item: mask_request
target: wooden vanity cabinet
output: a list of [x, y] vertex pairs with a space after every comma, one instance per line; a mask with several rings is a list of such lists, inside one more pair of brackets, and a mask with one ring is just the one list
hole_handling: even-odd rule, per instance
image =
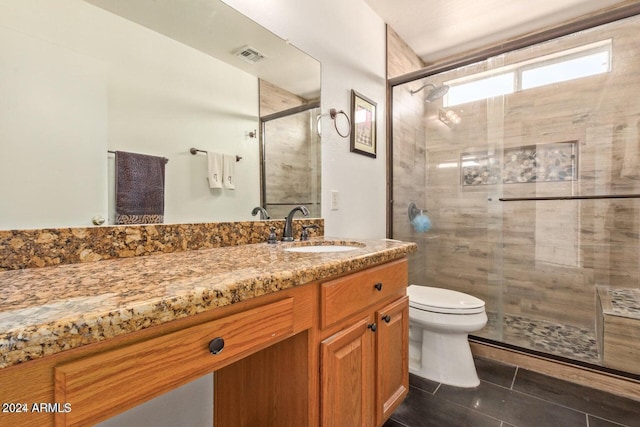
[[[307, 336], [313, 325], [313, 311], [317, 298], [313, 286], [301, 286], [228, 306], [57, 354], [6, 368], [0, 370], [0, 401], [32, 405], [39, 402], [67, 404], [71, 409], [52, 412], [0, 413], [0, 426], [82, 426], [93, 425], [206, 374], [254, 357], [269, 358], [260, 369], [265, 384], [280, 386], [276, 367], [281, 366], [295, 351], [304, 358], [308, 353]], [[285, 385], [295, 400], [279, 402], [270, 408], [281, 416], [283, 412], [291, 411], [290, 419], [306, 416], [310, 399], [308, 381], [303, 380]], [[217, 336], [224, 339], [224, 350], [214, 355], [210, 344]], [[255, 407], [254, 401], [244, 398], [233, 403], [237, 407]], [[297, 378], [306, 377], [306, 364], [293, 373]], [[256, 367], [249, 375], [255, 378]]]
[[407, 394], [409, 374], [408, 369], [408, 350], [409, 306], [408, 297], [404, 296], [376, 312], [376, 323], [378, 327], [376, 335], [376, 410], [378, 425], [383, 424], [400, 404]]
[[356, 426], [366, 427], [375, 425], [375, 415], [372, 391], [374, 387], [374, 352], [375, 338], [369, 326], [373, 324], [372, 316], [368, 316], [357, 321], [348, 327], [326, 339], [321, 344], [321, 415], [323, 427]]
[[408, 299], [405, 295], [407, 283], [407, 260], [400, 260], [321, 284], [321, 323], [324, 328], [320, 345], [321, 384], [320, 389], [321, 411], [321, 423], [322, 427], [359, 426], [366, 427], [382, 425], [408, 393]]
[[[214, 426], [309, 426], [364, 427], [381, 426], [406, 395], [408, 390], [408, 337], [407, 260], [401, 259], [324, 282], [314, 282], [116, 337], [0, 370], [0, 402], [53, 402], [70, 404], [71, 412], [41, 413], [0, 413], [0, 425], [23, 426], [91, 426], [214, 370]], [[224, 351], [214, 354], [211, 345], [216, 337], [225, 338]]]

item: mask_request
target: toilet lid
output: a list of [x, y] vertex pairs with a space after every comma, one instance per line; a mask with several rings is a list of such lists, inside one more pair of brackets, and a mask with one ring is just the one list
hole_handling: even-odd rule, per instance
[[407, 290], [411, 307], [423, 310], [442, 313], [473, 314], [483, 312], [485, 303], [480, 299], [467, 294], [447, 289], [438, 288], [415, 285], [410, 285]]

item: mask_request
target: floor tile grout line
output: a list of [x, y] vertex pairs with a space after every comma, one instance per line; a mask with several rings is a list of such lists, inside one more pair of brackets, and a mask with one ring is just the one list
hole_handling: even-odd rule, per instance
[[[456, 406], [469, 411], [479, 414], [483, 416], [495, 420], [500, 421], [502, 427], [504, 421], [494, 417], [490, 415], [472, 408], [462, 405], [457, 402], [442, 398], [438, 396], [438, 399], [442, 399]], [[433, 392], [434, 393], [430, 393], [429, 391], [414, 387], [422, 391], [430, 394], [434, 396], [434, 397], [441, 387], [443, 383], [439, 383]]]
[[574, 411], [580, 413], [584, 413], [588, 420], [589, 416], [612, 423], [617, 424], [621, 426], [627, 426], [616, 421], [597, 415], [591, 413], [574, 407], [563, 404], [557, 402], [540, 396], [516, 389], [512, 388], [511, 391], [522, 394], [556, 406]]
[[542, 402], [562, 408], [567, 409], [579, 413], [583, 413], [587, 418], [590, 414], [582, 410], [568, 406], [549, 400], [540, 397], [532, 394], [515, 389], [512, 389], [511, 391], [518, 394], [526, 396], [530, 398], [538, 400]]
[[443, 383], [438, 383], [437, 387], [436, 388], [433, 392], [432, 395], [435, 395], [440, 388], [442, 384]]
[[[514, 389], [510, 390], [509, 388], [492, 383], [488, 381], [482, 380], [482, 381], [518, 394], [547, 403], [552, 405], [579, 413], [582, 413], [585, 417], [585, 426], [589, 427], [589, 417], [606, 421], [621, 427], [630, 427], [627, 425], [599, 416], [568, 406], [556, 403], [526, 392]], [[445, 398], [444, 400], [454, 405], [492, 419], [500, 422], [502, 427], [508, 422], [495, 417], [475, 409]], [[443, 384], [438, 382], [433, 394], [427, 390], [412, 386], [411, 387], [434, 396]], [[405, 427], [411, 427], [392, 417], [391, 418], [395, 421]], [[511, 423], [508, 425], [516, 425]]]
[[616, 421], [611, 420], [607, 418], [603, 418], [603, 417], [592, 414], [587, 413], [587, 419], [590, 417], [600, 420], [601, 420], [617, 425], [615, 426], [624, 427], [629, 427], [628, 425], [620, 423]]
[[493, 382], [488, 380], [482, 379], [480, 379], [481, 383], [485, 383], [490, 384], [497, 387], [507, 390], [511, 390], [513, 389], [508, 386], [503, 384], [496, 383], [498, 382]]
[[[514, 388], [516, 379], [518, 374], [520, 370], [520, 366], [515, 366], [516, 369], [511, 386], [511, 390], [540, 400], [561, 407], [575, 411], [580, 413], [584, 413], [588, 418], [589, 416], [612, 423], [616, 424], [623, 427], [629, 427], [615, 420], [598, 415], [588, 412], [588, 411], [565, 405], [552, 400], [548, 400], [547, 398], [543, 397], [523, 391]], [[586, 388], [592, 388], [594, 387], [583, 386]], [[494, 383], [488, 382], [492, 384]]]
[[[628, 425], [624, 424], [619, 421], [615, 421], [598, 415], [592, 414], [587, 410], [580, 409], [550, 400], [548, 396], [540, 396], [523, 390], [515, 389], [515, 383], [519, 380], [518, 375], [520, 370], [520, 366], [512, 366], [515, 368], [510, 386], [502, 385], [489, 381], [480, 379], [483, 382], [504, 389], [516, 394], [523, 396], [561, 408], [571, 411], [578, 414], [583, 414], [585, 421], [585, 427], [589, 427], [590, 423], [590, 418], [605, 421], [619, 427], [631, 427]], [[454, 405], [490, 418], [500, 422], [500, 427], [504, 427], [508, 425], [508, 421], [502, 420], [493, 416], [451, 400], [444, 398], [443, 400], [448, 402]], [[419, 387], [412, 387], [435, 396], [439, 392], [442, 387], [443, 383], [436, 383], [436, 386], [432, 393]], [[411, 426], [406, 426], [402, 423], [399, 423], [406, 427], [413, 427]]]
[[401, 425], [401, 426], [408, 427], [412, 427], [394, 418], [393, 415], [388, 419], [392, 420], [397, 423]]
[[[496, 421], [499, 421], [502, 425], [505, 421], [492, 415], [490, 415], [484, 412], [480, 411], [476, 409], [445, 398], [439, 397], [436, 399], [441, 399], [455, 406], [471, 412]], [[514, 424], [508, 423], [511, 425], [516, 425]], [[439, 388], [441, 384], [439, 384], [438, 388]]]
[[[488, 382], [488, 383], [520, 395], [526, 396], [532, 399], [535, 399], [541, 402], [562, 408], [581, 414], [585, 415], [585, 417], [591, 415], [581, 410], [556, 403], [522, 391], [516, 390], [510, 390], [509, 388]], [[496, 420], [504, 422], [507, 422], [511, 425], [516, 425], [508, 421], [505, 421], [488, 414], [476, 410], [470, 407], [461, 404], [455, 401], [440, 397], [442, 399], [452, 404], [483, 415]], [[436, 391], [440, 388], [441, 384], [439, 384]], [[600, 419], [607, 420], [602, 418]], [[485, 382], [487, 381], [481, 380]]]
[[[515, 368], [510, 388], [487, 380], [481, 379], [482, 382], [507, 390], [543, 402], [578, 413], [584, 414], [586, 421], [586, 426], [588, 427], [589, 423], [589, 417], [591, 417], [612, 423], [621, 427], [630, 427], [617, 421], [602, 417], [580, 409], [562, 404], [556, 402], [540, 396], [524, 391], [519, 390], [514, 388], [520, 368], [519, 366], [514, 366]], [[451, 400], [445, 399], [449, 402], [497, 420], [503, 423], [507, 421], [500, 420], [484, 413], [465, 406]], [[411, 386], [412, 387], [435, 396], [443, 384], [438, 382], [437, 385], [433, 392], [430, 392], [419, 387]]]

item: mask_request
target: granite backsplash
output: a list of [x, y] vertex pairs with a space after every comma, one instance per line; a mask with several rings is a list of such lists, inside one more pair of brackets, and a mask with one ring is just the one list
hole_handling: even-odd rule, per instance
[[[270, 227], [275, 227], [277, 237], [281, 238], [285, 220], [269, 220], [265, 221], [228, 222], [184, 224], [167, 224], [38, 229], [26, 230], [0, 230], [0, 271], [51, 266], [164, 253], [223, 247], [266, 242]], [[317, 224], [319, 228], [309, 230], [310, 236], [324, 236], [324, 219], [294, 219], [294, 236], [299, 236], [303, 225]]]

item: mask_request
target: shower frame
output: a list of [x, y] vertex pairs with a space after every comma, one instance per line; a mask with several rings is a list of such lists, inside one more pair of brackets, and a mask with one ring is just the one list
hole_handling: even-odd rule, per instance
[[[388, 79], [387, 90], [387, 199], [387, 238], [394, 238], [393, 215], [394, 200], [393, 149], [393, 92], [394, 88], [405, 84], [431, 77], [435, 75], [486, 60], [507, 53], [595, 27], [640, 15], [640, 3], [631, 3], [625, 3], [588, 15], [571, 20], [554, 27], [550, 27], [512, 39], [504, 43], [499, 43], [451, 57], [446, 58], [424, 68], [399, 76]], [[640, 379], [640, 375], [635, 374], [535, 350], [521, 347], [500, 341], [477, 337], [472, 339], [505, 349], [513, 350], [570, 364], [635, 379]], [[573, 197], [577, 199], [589, 199], [618, 197], [620, 196], [602, 196]], [[567, 200], [566, 196], [557, 198], [533, 198], [530, 200]], [[640, 195], [634, 194], [619, 197], [630, 198], [636, 198]], [[499, 201], [506, 202], [513, 200], [507, 198]]]

